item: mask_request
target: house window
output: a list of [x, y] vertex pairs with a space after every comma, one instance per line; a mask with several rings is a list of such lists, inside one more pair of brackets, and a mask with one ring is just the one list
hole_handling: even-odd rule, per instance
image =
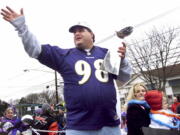
[[155, 88], [155, 84], [147, 84], [146, 86], [148, 90], [156, 89]]
[[175, 79], [177, 80], [170, 80], [169, 83], [170, 86], [180, 86], [180, 79]]

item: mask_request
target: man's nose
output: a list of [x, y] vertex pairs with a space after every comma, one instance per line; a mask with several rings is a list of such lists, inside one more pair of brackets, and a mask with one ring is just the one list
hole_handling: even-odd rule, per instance
[[81, 32], [77, 31], [73, 33], [76, 35], [81, 34], [79, 33]]

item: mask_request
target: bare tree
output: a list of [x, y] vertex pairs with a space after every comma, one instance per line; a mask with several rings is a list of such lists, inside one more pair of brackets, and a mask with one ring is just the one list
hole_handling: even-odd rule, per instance
[[19, 102], [19, 104], [27, 104], [27, 101], [25, 97], [22, 97]]
[[152, 32], [147, 33], [147, 39], [140, 42], [136, 41], [132, 41], [132, 44], [129, 45], [129, 50], [130, 60], [132, 63], [133, 69], [135, 74], [141, 74], [145, 82], [151, 86], [151, 89], [154, 89], [165, 90], [165, 86], [167, 81], [167, 78], [172, 72], [176, 66], [180, 61], [180, 52], [179, 54], [180, 49], [180, 45], [178, 35], [179, 28], [173, 29], [175, 28], [168, 28], [168, 30], [160, 30], [160, 31], [155, 28], [151, 31]]
[[27, 95], [26, 98], [27, 103], [31, 103], [32, 104], [37, 103], [37, 101], [39, 97], [39, 95], [37, 94], [32, 93], [32, 94]]
[[[30, 94], [25, 97], [21, 98], [21, 101], [20, 99], [21, 103], [23, 100], [23, 103], [36, 104], [44, 104], [42, 103], [56, 104], [56, 92], [51, 90], [46, 90], [40, 93], [36, 93]], [[58, 95], [59, 101], [62, 101], [61, 97]]]
[[0, 100], [0, 117], [3, 116], [4, 112], [8, 106], [9, 104], [7, 102]]

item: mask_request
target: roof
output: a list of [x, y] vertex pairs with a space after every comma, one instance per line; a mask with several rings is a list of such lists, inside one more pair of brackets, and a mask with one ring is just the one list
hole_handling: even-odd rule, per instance
[[[166, 72], [165, 70], [166, 76], [167, 78], [172, 77], [179, 76], [180, 74], [180, 64], [174, 64], [176, 65], [172, 65], [165, 67], [165, 68]], [[151, 70], [151, 74], [155, 76], [162, 77], [163, 77], [163, 68], [158, 68], [160, 69]]]
[[[176, 65], [167, 66], [166, 69], [166, 77], [168, 78], [178, 76], [180, 76], [180, 64], [174, 64]], [[130, 80], [128, 82], [124, 83], [124, 84], [117, 81], [118, 88], [119, 87], [123, 87], [128, 85], [132, 83], [136, 78], [141, 77], [141, 75], [139, 73], [137, 74], [138, 73], [132, 75]], [[158, 69], [152, 70], [151, 69], [151, 74], [157, 77], [160, 76], [161, 78], [163, 75], [162, 68], [160, 68], [159, 71], [159, 76], [158, 74]]]

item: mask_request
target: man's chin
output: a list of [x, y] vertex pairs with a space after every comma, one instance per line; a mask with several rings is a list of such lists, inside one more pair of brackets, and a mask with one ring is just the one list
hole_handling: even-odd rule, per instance
[[79, 49], [85, 49], [85, 46], [82, 44], [76, 44], [76, 47]]

